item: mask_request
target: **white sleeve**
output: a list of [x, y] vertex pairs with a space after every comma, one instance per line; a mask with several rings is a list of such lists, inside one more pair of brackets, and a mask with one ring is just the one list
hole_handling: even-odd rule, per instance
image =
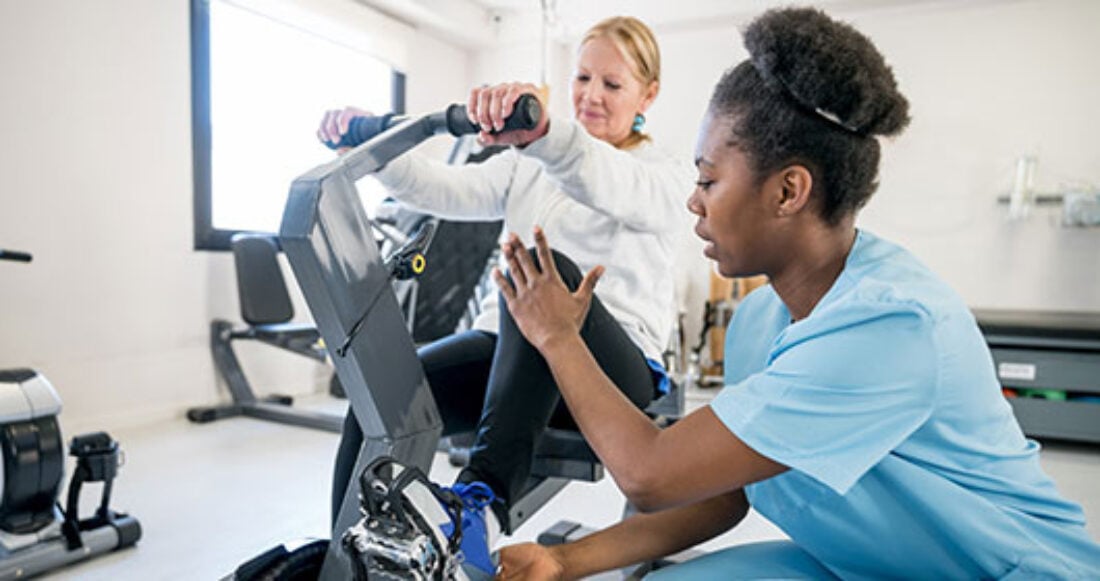
[[642, 155], [617, 149], [609, 144], [593, 137], [576, 121], [560, 118], [551, 118], [548, 134], [525, 147], [520, 153], [540, 161], [549, 175], [565, 193], [580, 203], [612, 217], [637, 230], [656, 232], [679, 231], [681, 223], [668, 217], [685, 213], [685, 204], [693, 186], [690, 166], [652, 151]]
[[413, 208], [445, 218], [463, 220], [493, 220], [503, 218], [507, 196], [515, 174], [517, 159], [514, 152], [506, 151], [490, 158], [481, 164], [456, 166], [429, 159], [425, 156], [414, 152], [396, 158], [373, 175], [394, 197]]

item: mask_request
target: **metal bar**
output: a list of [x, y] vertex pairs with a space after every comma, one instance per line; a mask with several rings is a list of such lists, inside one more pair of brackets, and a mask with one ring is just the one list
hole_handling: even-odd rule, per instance
[[232, 347], [229, 335], [232, 330], [232, 326], [229, 322], [222, 320], [213, 320], [210, 329], [211, 334], [210, 343], [216, 371], [225, 381], [235, 404], [248, 404], [256, 401], [255, 395], [243, 371]]

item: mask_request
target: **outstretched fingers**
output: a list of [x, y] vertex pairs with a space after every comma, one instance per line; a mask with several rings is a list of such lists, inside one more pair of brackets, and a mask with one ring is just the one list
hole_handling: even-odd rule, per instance
[[[541, 282], [564, 284], [557, 268], [550, 245], [542, 228], [535, 226], [534, 231], [536, 262], [521, 240], [515, 233], [510, 233], [501, 247], [511, 278], [511, 282], [498, 270], [494, 271], [493, 277], [502, 290], [513, 297], [527, 289], [533, 288]], [[585, 274], [574, 295], [586, 302], [590, 300], [594, 293], [595, 286], [605, 270], [603, 266], [596, 266]]]
[[498, 267], [494, 267], [491, 274], [502, 295], [503, 295], [507, 304], [511, 307], [513, 301], [516, 297], [516, 290], [513, 285], [501, 271]]
[[575, 294], [581, 298], [586, 302], [590, 301], [594, 293], [594, 290], [599, 279], [603, 274], [605, 269], [601, 264], [587, 272], [584, 276]]
[[[509, 237], [512, 253], [524, 276], [524, 284], [529, 285], [535, 281], [540, 275], [540, 270], [518, 236], [512, 233]], [[512, 275], [514, 280], [516, 280], [516, 273], [513, 271]]]
[[552, 253], [544, 232], [541, 227], [535, 225], [534, 232], [536, 251], [542, 271], [543, 276], [555, 280], [560, 279]]
[[526, 254], [521, 245], [517, 252], [516, 243], [517, 238], [514, 234], [510, 234], [508, 238], [501, 248], [513, 282], [516, 287], [527, 287], [527, 278], [525, 270], [519, 260], [519, 255]]

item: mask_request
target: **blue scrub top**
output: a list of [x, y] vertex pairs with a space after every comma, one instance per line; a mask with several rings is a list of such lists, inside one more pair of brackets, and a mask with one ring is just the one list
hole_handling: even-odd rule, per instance
[[737, 437], [759, 453], [791, 468], [787, 472], [745, 488], [751, 505], [787, 533], [792, 540], [841, 578], [1100, 578], [1100, 547], [1087, 536], [1081, 507], [1062, 498], [1039, 464], [1038, 445], [1024, 436], [1002, 394], [985, 341], [963, 300], [907, 251], [861, 230], [840, 277], [807, 318], [792, 324], [788, 310], [769, 285], [749, 294], [736, 310], [728, 330], [725, 358], [726, 387], [711, 403], [712, 410]]

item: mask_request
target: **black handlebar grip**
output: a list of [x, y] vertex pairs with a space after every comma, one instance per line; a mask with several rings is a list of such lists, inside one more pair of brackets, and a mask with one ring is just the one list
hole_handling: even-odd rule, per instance
[[[542, 108], [538, 98], [531, 94], [523, 94], [516, 101], [513, 112], [505, 121], [504, 127], [499, 131], [490, 131], [492, 135], [515, 130], [531, 130], [537, 126], [542, 116]], [[466, 106], [455, 104], [448, 107], [446, 111], [447, 129], [453, 135], [458, 136], [479, 133], [481, 129], [478, 125], [469, 120]]]
[[32, 261], [32, 255], [24, 252], [0, 249], [0, 260], [10, 260], [20, 262], [26, 262], [28, 263]]
[[[342, 135], [339, 142], [325, 141], [325, 145], [333, 150], [345, 147], [356, 147], [408, 118], [390, 113], [382, 116], [355, 116], [349, 122], [348, 131]], [[536, 127], [542, 116], [542, 106], [533, 94], [524, 94], [517, 99], [513, 112], [506, 120], [502, 130], [489, 132], [495, 134], [516, 130], [530, 130]], [[447, 131], [455, 136], [480, 133], [480, 127], [468, 119], [466, 105], [453, 104], [446, 109], [443, 116]]]

